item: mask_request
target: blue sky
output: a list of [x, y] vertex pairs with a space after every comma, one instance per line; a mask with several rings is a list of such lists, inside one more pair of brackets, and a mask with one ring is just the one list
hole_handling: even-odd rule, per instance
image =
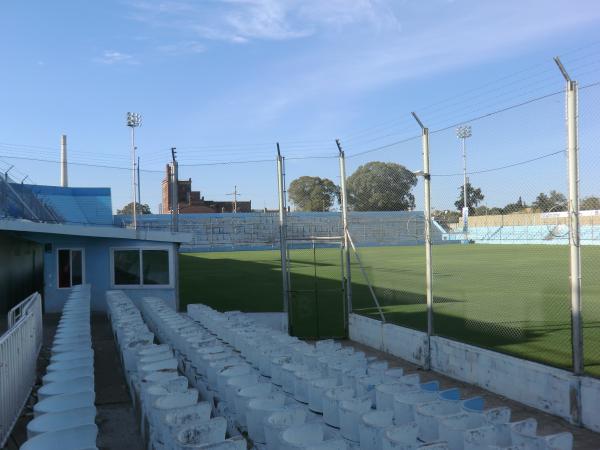
[[[288, 181], [303, 174], [325, 176], [339, 182], [336, 159], [292, 159], [298, 157], [336, 155], [334, 138], [340, 138], [349, 156], [415, 136], [420, 132], [409, 113], [415, 109], [431, 129], [439, 129], [564, 88], [562, 79], [551, 60], [558, 54], [582, 85], [600, 81], [600, 7], [596, 1], [366, 0], [109, 0], [98, 2], [36, 0], [3, 2], [0, 7], [0, 171], [14, 163], [13, 177], [19, 179], [26, 174], [38, 184], [58, 184], [58, 164], [41, 160], [57, 160], [60, 133], [69, 135], [70, 161], [88, 165], [70, 165], [70, 183], [76, 186], [111, 186], [115, 209], [130, 201], [129, 171], [93, 165], [129, 168], [129, 137], [124, 118], [126, 111], [138, 111], [145, 120], [137, 135], [142, 165], [142, 199], [155, 211], [160, 200], [160, 180], [172, 146], [178, 147], [182, 177], [190, 177], [208, 199], [224, 199], [236, 184], [244, 199], [251, 199], [255, 208], [276, 206], [275, 141], [279, 141], [288, 159]], [[563, 98], [561, 94], [472, 123], [473, 135], [469, 142], [469, 168], [476, 171], [523, 161], [564, 148]], [[487, 205], [502, 205], [522, 195], [527, 202], [546, 189], [565, 190], [565, 163], [562, 154], [509, 170], [471, 175], [472, 183], [483, 188]], [[582, 194], [600, 193], [600, 187], [592, 174], [599, 169], [600, 86], [581, 91]], [[432, 135], [432, 173], [441, 175], [461, 172], [460, 149], [452, 128]], [[422, 163], [418, 139], [348, 159], [348, 171], [369, 160], [395, 161], [417, 171]], [[452, 207], [461, 177], [434, 177], [433, 206], [440, 209]], [[206, 165], [240, 160], [271, 160], [259, 163]], [[414, 191], [420, 206], [421, 186]]]

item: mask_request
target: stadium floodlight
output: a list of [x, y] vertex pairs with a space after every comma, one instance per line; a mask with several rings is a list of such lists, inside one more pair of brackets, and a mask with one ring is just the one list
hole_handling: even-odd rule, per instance
[[468, 138], [472, 136], [472, 129], [470, 125], [466, 125], [462, 126], [459, 126], [456, 131], [458, 139], [464, 139]]
[[470, 125], [462, 125], [457, 128], [456, 132], [457, 136], [462, 142], [463, 166], [463, 208], [462, 212], [463, 220], [463, 224], [464, 240], [466, 244], [468, 241], [468, 205], [467, 201], [468, 197], [467, 188], [467, 173], [466, 150], [466, 139], [472, 136], [472, 130]]
[[133, 225], [134, 229], [137, 229], [137, 193], [136, 184], [139, 182], [136, 179], [136, 159], [135, 132], [135, 128], [141, 126], [142, 118], [141, 114], [132, 112], [127, 112], [126, 124], [131, 130], [131, 142], [132, 164], [132, 189], [133, 207], [132, 211]]

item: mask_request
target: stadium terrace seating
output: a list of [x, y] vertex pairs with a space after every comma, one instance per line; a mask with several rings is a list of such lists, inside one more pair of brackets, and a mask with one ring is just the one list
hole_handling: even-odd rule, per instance
[[538, 437], [534, 421], [510, 422], [510, 410], [505, 407], [486, 409], [482, 398], [462, 399], [459, 389], [440, 390], [437, 382], [420, 383], [418, 374], [405, 374], [401, 368], [389, 368], [388, 364], [330, 340], [308, 343], [257, 323], [249, 315], [234, 311], [221, 313], [201, 304], [189, 305], [187, 314], [176, 313], [162, 300], [150, 297], [143, 298], [138, 307], [121, 290], [107, 293], [110, 317], [133, 398], [141, 417], [141, 427], [151, 449], [178, 449], [201, 448], [238, 450], [249, 448], [272, 450], [287, 449], [335, 450], [354, 449], [412, 449], [449, 450], [505, 448], [571, 450], [573, 437], [568, 433]]
[[[568, 227], [565, 225], [556, 225], [548, 224], [546, 225], [515, 225], [493, 226], [485, 226], [469, 227], [468, 234], [468, 239], [476, 243], [489, 244], [534, 244], [567, 245], [569, 241]], [[582, 245], [600, 245], [600, 226], [596, 225], [580, 225], [580, 237]], [[464, 234], [461, 231], [445, 234], [444, 239], [450, 241], [460, 241], [464, 240]]]
[[51, 349], [51, 356], [46, 375], [42, 379], [43, 385], [38, 391], [38, 401], [34, 406], [34, 419], [27, 424], [28, 439], [20, 448], [27, 450], [58, 448], [66, 450], [95, 449], [98, 429], [95, 423], [96, 414], [94, 385], [93, 352], [91, 345], [90, 306], [90, 285], [74, 286], [64, 306]]

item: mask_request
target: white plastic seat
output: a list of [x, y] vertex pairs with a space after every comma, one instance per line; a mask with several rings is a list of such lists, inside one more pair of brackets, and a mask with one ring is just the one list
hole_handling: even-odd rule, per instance
[[72, 368], [87, 367], [93, 367], [93, 357], [86, 357], [78, 359], [71, 360], [58, 362], [49, 364], [46, 368], [47, 373], [58, 371], [68, 370]]
[[359, 442], [360, 438], [359, 433], [359, 423], [360, 425], [362, 415], [371, 410], [372, 402], [370, 396], [363, 396], [363, 397], [346, 400], [341, 401], [339, 407], [339, 416], [340, 430], [343, 437], [348, 440], [356, 442]]
[[333, 427], [338, 428], [340, 427], [339, 404], [341, 401], [353, 398], [355, 393], [353, 388], [345, 386], [338, 386], [340, 387], [331, 388], [326, 391], [323, 400], [323, 418], [325, 423]]
[[38, 391], [38, 398], [40, 402], [52, 396], [64, 394], [72, 394], [91, 391], [94, 392], [94, 379], [89, 376], [85, 377], [82, 377], [70, 380], [66, 380], [53, 382], [43, 385]]
[[95, 423], [96, 409], [94, 406], [72, 409], [66, 411], [53, 413], [47, 413], [39, 416], [30, 421], [27, 425], [27, 435], [28, 439], [40, 434], [49, 432], [53, 432], [80, 426], [93, 424]]
[[83, 377], [93, 377], [94, 371], [93, 366], [82, 366], [69, 369], [65, 370], [48, 372], [42, 379], [42, 383], [45, 384], [56, 382], [61, 382], [65, 381], [72, 380]]
[[200, 402], [194, 405], [171, 410], [167, 412], [162, 423], [157, 424], [156, 438], [159, 443], [158, 447], [163, 446], [166, 448], [174, 448], [177, 434], [179, 429], [191, 423], [204, 422], [210, 419], [212, 406], [207, 402]]
[[226, 384], [225, 391], [225, 398], [228, 405], [231, 410], [235, 412], [236, 407], [235, 402], [236, 393], [242, 388], [255, 385], [259, 383], [258, 377], [258, 373], [250, 373], [240, 376], [232, 377], [228, 379]]
[[323, 397], [325, 392], [329, 389], [337, 386], [338, 379], [334, 377], [328, 378], [321, 378], [310, 382], [308, 387], [309, 401], [308, 406], [310, 410], [319, 413], [323, 413]]
[[66, 394], [53, 396], [38, 402], [34, 406], [34, 418], [42, 414], [67, 411], [68, 410], [93, 406], [95, 399], [95, 393], [92, 391], [83, 392], [74, 394]]
[[74, 351], [55, 354], [50, 357], [50, 363], [61, 362], [86, 358], [93, 358], [94, 354], [93, 349], [85, 349], [87, 350]]
[[222, 398], [226, 399], [226, 388], [228, 379], [239, 376], [249, 374], [254, 370], [247, 364], [244, 363], [242, 364], [229, 367], [223, 369], [217, 373], [217, 388], [219, 393]]
[[406, 424], [415, 421], [414, 410], [414, 406], [420, 403], [428, 402], [437, 399], [439, 391], [439, 383], [436, 381], [416, 385], [414, 390], [401, 391], [401, 392], [394, 394], [393, 406], [394, 412], [394, 420], [396, 425]]
[[268, 383], [259, 383], [259, 384], [241, 388], [235, 395], [235, 416], [238, 424], [245, 428], [246, 424], [246, 416], [247, 404], [251, 399], [265, 397], [269, 396], [272, 392], [272, 384]]
[[304, 370], [295, 372], [294, 377], [295, 377], [294, 384], [294, 398], [298, 401], [305, 404], [309, 403], [309, 386], [312, 380], [322, 379], [322, 375], [320, 371], [313, 369]]
[[311, 446], [317, 445], [322, 443], [324, 439], [324, 430], [321, 424], [313, 422], [290, 427], [280, 433], [281, 450], [288, 450], [307, 449]]
[[448, 443], [449, 450], [462, 450], [464, 446], [464, 435], [465, 431], [478, 428], [486, 425], [508, 423], [510, 419], [510, 409], [505, 407], [494, 408], [486, 411], [477, 412], [470, 407], [465, 408], [463, 404], [463, 409], [460, 413], [440, 418], [438, 426], [439, 439]]
[[384, 410], [393, 410], [394, 398], [396, 394], [403, 392], [415, 391], [418, 387], [419, 378], [417, 377], [407, 380], [409, 382], [405, 383], [400, 381], [388, 382], [380, 384], [375, 387], [375, 404], [377, 409]]
[[419, 444], [418, 438], [419, 428], [415, 421], [398, 426], [390, 427], [382, 434], [382, 450], [411, 450], [416, 448]]
[[454, 414], [460, 411], [460, 392], [457, 388], [440, 392], [438, 400], [420, 404], [416, 406], [414, 411], [415, 419], [419, 426], [419, 438], [425, 442], [432, 442], [438, 440], [439, 432], [438, 422], [441, 417]]
[[92, 424], [70, 428], [57, 431], [53, 431], [40, 434], [28, 440], [21, 446], [21, 450], [48, 450], [52, 449], [69, 450], [85, 450], [96, 449], [96, 440], [98, 432], [97, 426]]
[[393, 425], [393, 410], [378, 410], [367, 412], [361, 416], [361, 420], [358, 425], [358, 430], [360, 446], [361, 450], [380, 450], [382, 447], [382, 441], [385, 430]]
[[177, 430], [176, 441], [176, 449], [205, 448], [209, 444], [217, 444], [225, 440], [227, 422], [225, 418], [221, 417], [217, 417], [206, 421], [192, 422], [185, 425]]
[[249, 401], [246, 413], [246, 420], [249, 436], [254, 442], [265, 443], [265, 438], [263, 421], [270, 413], [282, 410], [284, 405], [285, 397], [283, 394], [276, 394], [265, 398], [255, 398]]
[[296, 426], [305, 423], [307, 415], [307, 410], [303, 407], [300, 406], [296, 407], [287, 407], [282, 410], [273, 412], [263, 419], [263, 423], [265, 438], [267, 449], [277, 449], [281, 447], [280, 435], [284, 430], [292, 426]]
[[157, 424], [162, 422], [167, 413], [173, 410], [192, 406], [198, 403], [198, 391], [194, 389], [188, 389], [188, 391], [172, 393], [157, 398], [152, 405], [151, 412], [152, 423]]

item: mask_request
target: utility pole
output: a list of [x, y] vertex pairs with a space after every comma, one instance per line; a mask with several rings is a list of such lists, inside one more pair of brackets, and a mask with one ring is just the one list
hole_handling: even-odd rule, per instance
[[171, 202], [172, 224], [172, 231], [177, 232], [178, 230], [179, 199], [178, 196], [178, 163], [176, 159], [176, 147], [171, 148], [172, 159], [171, 182]]
[[233, 197], [233, 213], [237, 213], [237, 199], [238, 195], [242, 195], [238, 192], [237, 187], [237, 185], [234, 186], [234, 191], [231, 193], [225, 195], [232, 195]]

